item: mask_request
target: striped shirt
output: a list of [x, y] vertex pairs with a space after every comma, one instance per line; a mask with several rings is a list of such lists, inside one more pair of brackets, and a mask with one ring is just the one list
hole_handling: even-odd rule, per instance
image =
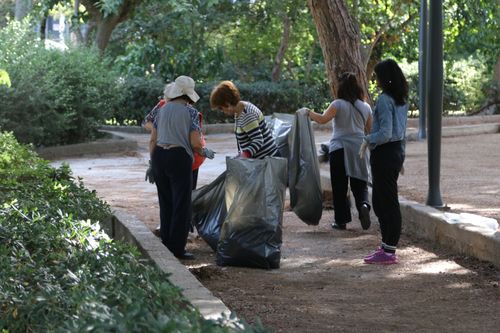
[[244, 150], [250, 152], [251, 158], [262, 159], [267, 156], [275, 156], [278, 152], [276, 144], [271, 131], [266, 122], [263, 114], [256, 106], [249, 102], [244, 102], [245, 106], [241, 114], [237, 116], [235, 114], [235, 131], [238, 148], [240, 152]]

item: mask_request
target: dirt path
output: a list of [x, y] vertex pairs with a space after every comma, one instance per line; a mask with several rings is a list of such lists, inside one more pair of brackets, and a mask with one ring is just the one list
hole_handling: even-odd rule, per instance
[[[193, 235], [188, 246], [197, 257], [197, 261], [186, 263], [203, 284], [241, 317], [250, 322], [258, 318], [273, 332], [497, 332], [500, 326], [500, 271], [487, 263], [459, 256], [403, 234], [399, 247], [400, 264], [388, 267], [364, 265], [361, 258], [374, 249], [380, 240], [376, 221], [370, 230], [362, 231], [358, 221], [354, 221], [347, 231], [333, 231], [329, 225], [333, 218], [333, 212], [326, 210], [318, 227], [304, 225], [292, 212], [285, 212], [284, 223], [281, 269], [267, 270], [215, 266], [213, 253], [203, 241]], [[443, 139], [441, 190], [444, 202], [454, 210], [460, 210], [500, 219], [500, 150], [498, 146], [500, 134]], [[68, 160], [76, 175], [83, 177], [85, 183], [113, 206], [133, 213], [153, 229], [158, 223], [158, 211], [155, 187], [143, 181], [147, 158], [146, 150], [142, 150], [129, 156], [110, 156]], [[406, 174], [400, 178], [400, 193], [409, 199], [424, 202], [427, 194], [427, 172], [426, 143], [410, 142], [407, 146]], [[208, 135], [207, 140], [219, 153], [214, 161], [206, 162], [200, 173], [200, 185], [207, 184], [219, 174], [224, 166], [224, 154], [234, 151], [234, 138], [230, 135]], [[145, 148], [146, 136], [135, 136]], [[322, 142], [322, 134], [318, 134], [316, 142]]]

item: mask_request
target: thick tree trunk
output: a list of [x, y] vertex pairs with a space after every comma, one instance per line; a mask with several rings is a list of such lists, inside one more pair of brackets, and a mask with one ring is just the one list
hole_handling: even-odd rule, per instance
[[344, 0], [307, 0], [315, 23], [323, 53], [328, 78], [332, 94], [335, 99], [338, 82], [338, 76], [345, 72], [352, 72], [356, 74], [362, 87], [368, 102], [371, 102], [368, 92], [368, 84], [366, 74], [366, 68], [363, 61], [360, 50], [360, 35], [359, 30], [355, 21], [348, 11]]
[[283, 32], [281, 40], [280, 47], [276, 55], [271, 77], [272, 82], [276, 82], [280, 80], [282, 63], [285, 56], [286, 51], [288, 47], [290, 35], [291, 25], [291, 21], [289, 17], [285, 14], [283, 21]]
[[119, 22], [119, 18], [115, 16], [111, 16], [113, 17], [102, 18], [98, 22], [97, 26], [95, 43], [102, 55], [107, 46], [111, 37], [112, 32]]
[[499, 84], [500, 80], [500, 54], [497, 59], [497, 61], [494, 70], [494, 74], [493, 78], [496, 83]]
[[30, 12], [32, 5], [32, 0], [16, 0], [15, 5], [15, 18], [17, 21], [21, 21]]
[[98, 6], [98, 1], [94, 0], [80, 0], [81, 4], [86, 8], [90, 16], [89, 21], [95, 23], [96, 32], [95, 43], [102, 55], [108, 44], [111, 36], [111, 35], [115, 27], [121, 22], [127, 19], [136, 5], [143, 0], [123, 0], [119, 8], [115, 13], [111, 13], [106, 16], [103, 15]]

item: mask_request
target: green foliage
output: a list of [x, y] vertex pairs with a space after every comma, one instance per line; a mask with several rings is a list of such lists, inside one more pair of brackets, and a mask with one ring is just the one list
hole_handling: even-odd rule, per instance
[[10, 18], [14, 17], [15, 4], [15, 0], [4, 0], [0, 1], [0, 28], [6, 26]]
[[0, 65], [9, 72], [12, 84], [10, 88], [0, 86], [0, 98], [2, 105], [0, 112], [0, 127], [4, 130], [13, 131], [20, 141], [37, 145], [51, 145], [81, 142], [95, 138], [97, 134], [97, 127], [106, 120], [119, 101], [117, 92], [119, 87], [116, 73], [106, 67], [93, 49], [73, 49], [63, 52], [55, 50], [46, 50], [27, 26], [23, 26], [17, 22], [13, 22], [0, 31]]
[[[331, 101], [331, 97], [329, 92], [329, 88], [326, 84], [308, 85], [302, 85], [298, 82], [290, 81], [275, 83], [264, 81], [251, 83], [235, 82], [240, 92], [241, 98], [254, 104], [266, 115], [271, 115], [274, 113], [292, 113], [302, 107], [323, 111]], [[214, 110], [210, 110], [209, 99], [210, 93], [216, 83], [211, 84], [201, 84], [197, 86], [197, 90], [202, 97], [196, 105], [199, 111], [203, 112], [204, 118], [209, 123], [228, 121], [232, 123], [233, 119], [228, 118], [221, 112]]]
[[[443, 93], [443, 115], [451, 115], [455, 113], [462, 114], [473, 113], [476, 109], [480, 107], [485, 95], [484, 90], [489, 81], [487, 77], [485, 63], [473, 58], [465, 60], [444, 63], [445, 69]], [[419, 102], [418, 89], [419, 85], [418, 68], [418, 62], [409, 63], [403, 62], [401, 67], [407, 78], [409, 85], [409, 102], [411, 111], [419, 110]]]
[[[331, 98], [327, 84], [301, 84], [295, 81], [287, 81], [274, 83], [267, 81], [259, 81], [252, 83], [236, 82], [241, 94], [242, 99], [249, 101], [258, 106], [267, 116], [276, 113], [291, 113], [304, 106], [321, 111], [328, 106]], [[164, 85], [159, 79], [149, 78], [127, 77], [123, 85], [122, 98], [123, 104], [112, 117], [119, 124], [124, 124], [126, 120], [131, 120], [133, 125], [140, 125], [146, 114], [158, 103], [158, 98], [163, 92]], [[203, 114], [204, 123], [233, 122], [222, 113], [210, 108], [209, 99], [212, 90], [218, 82], [198, 83], [195, 88], [201, 99], [194, 105]]]
[[158, 97], [163, 95], [164, 84], [161, 80], [154, 77], [144, 77], [128, 76], [123, 79], [121, 86], [120, 96], [121, 104], [111, 116], [112, 119], [118, 124], [125, 124], [126, 121], [131, 121], [133, 125], [140, 125], [146, 115], [159, 101]]
[[10, 78], [8, 74], [5, 70], [0, 69], [0, 85], [4, 85], [8, 87], [11, 87], [11, 83]]
[[[0, 280], [0, 330], [11, 332], [202, 332], [229, 332], [229, 328], [222, 328], [217, 322], [205, 320], [181, 295], [179, 289], [169, 283], [167, 275], [140, 258], [138, 250], [132, 246], [112, 241], [101, 230], [98, 223], [111, 216], [109, 207], [81, 184], [74, 183], [69, 168], [65, 166], [55, 170], [24, 146], [20, 145], [10, 133], [2, 133], [0, 139]], [[265, 332], [261, 326], [252, 327], [240, 322], [241, 332]]]

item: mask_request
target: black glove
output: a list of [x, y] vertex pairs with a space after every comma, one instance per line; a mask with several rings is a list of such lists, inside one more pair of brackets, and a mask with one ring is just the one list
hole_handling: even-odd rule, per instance
[[210, 149], [205, 147], [205, 148], [202, 149], [202, 154], [200, 155], [204, 156], [209, 159], [213, 159], [215, 155], [215, 153], [214, 151]]
[[148, 168], [145, 175], [145, 181], [149, 181], [152, 185], [153, 184], [155, 183], [153, 169], [151, 160], [149, 160], [149, 163]]

